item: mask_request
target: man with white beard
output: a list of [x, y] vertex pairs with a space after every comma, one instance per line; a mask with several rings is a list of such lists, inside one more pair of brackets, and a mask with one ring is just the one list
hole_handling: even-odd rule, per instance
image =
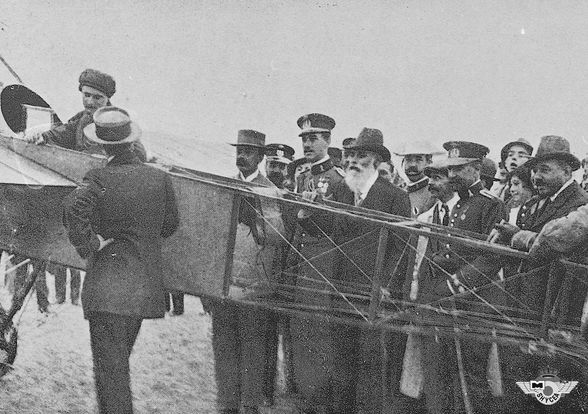
[[[404, 349], [404, 345], [400, 348], [397, 343], [403, 340], [397, 335], [384, 334], [376, 329], [360, 328], [354, 326], [333, 324], [331, 328], [334, 352], [333, 387], [333, 412], [380, 413], [389, 390], [397, 389], [398, 379], [391, 373], [399, 371], [395, 364], [401, 363], [402, 357], [397, 355], [396, 349]], [[390, 160], [390, 153], [383, 143], [383, 136], [380, 130], [364, 128], [355, 142], [345, 148], [345, 158], [348, 162], [344, 182], [333, 187], [333, 200], [339, 202], [410, 218], [411, 210], [408, 194], [378, 174], [377, 168], [380, 163]], [[380, 226], [370, 224], [345, 216], [337, 216], [333, 224], [333, 239], [340, 248], [333, 264], [333, 283], [345, 292], [345, 286], [360, 286], [360, 290], [369, 292], [374, 275]], [[400, 298], [406, 267], [406, 261], [403, 252], [407, 235], [392, 231], [388, 240], [381, 284], [391, 290], [392, 296]], [[349, 306], [338, 300], [333, 300], [333, 306], [340, 307]], [[387, 383], [381, 382], [382, 372], [386, 373]], [[384, 356], [386, 350], [389, 355], [388, 364]], [[393, 392], [395, 399], [398, 393]]]

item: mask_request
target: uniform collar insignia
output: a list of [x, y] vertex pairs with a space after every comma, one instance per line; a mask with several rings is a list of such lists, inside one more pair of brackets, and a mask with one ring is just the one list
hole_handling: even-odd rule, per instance
[[312, 166], [311, 169], [311, 174], [313, 175], [317, 175], [325, 172], [331, 169], [333, 166], [331, 159], [328, 159], [323, 162]]

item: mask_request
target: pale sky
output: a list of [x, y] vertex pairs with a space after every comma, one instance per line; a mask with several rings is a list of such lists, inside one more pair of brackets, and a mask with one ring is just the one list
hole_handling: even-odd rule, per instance
[[83, 108], [76, 83], [80, 72], [89, 66], [112, 74], [118, 83], [113, 103], [129, 110], [147, 133], [145, 140], [153, 152], [210, 172], [233, 171], [233, 148], [226, 143], [236, 141], [237, 129], [256, 129], [267, 134], [267, 142], [283, 142], [301, 150], [296, 119], [304, 113], [321, 112], [334, 117], [333, 144], [339, 146], [344, 137], [356, 136], [363, 126], [382, 129], [387, 147], [394, 152], [404, 140], [427, 139], [439, 145], [447, 140], [471, 140], [491, 147], [490, 157], [498, 161], [500, 148], [507, 142], [523, 136], [536, 146], [541, 135], [556, 134], [568, 137], [577, 156], [584, 157], [588, 152], [588, 23], [588, 3], [578, 1], [221, 1], [1, 0], [0, 29], [0, 53], [13, 67], [27, 85], [42, 95], [64, 120]]

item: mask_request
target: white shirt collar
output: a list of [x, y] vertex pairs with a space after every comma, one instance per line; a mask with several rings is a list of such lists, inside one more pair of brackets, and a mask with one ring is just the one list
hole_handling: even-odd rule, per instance
[[329, 159], [330, 159], [329, 155], [327, 155], [318, 161], [311, 164], [311, 166], [317, 165], [322, 163], [328, 160]]
[[[417, 221], [426, 222], [432, 223], [433, 219], [434, 213], [435, 208], [438, 208], [440, 212], [443, 203], [438, 199], [437, 202], [428, 210], [417, 217]], [[455, 192], [452, 198], [445, 203], [448, 207], [450, 213], [459, 200], [459, 195]]]
[[379, 174], [377, 170], [376, 170], [372, 176], [367, 180], [366, 181], [360, 190], [360, 195], [359, 200], [364, 200], [372, 186], [373, 186], [379, 176]]
[[[452, 211], [453, 207], [456, 205], [459, 200], [459, 197], [457, 193], [455, 192], [454, 191], [453, 197], [445, 203], [447, 205], [449, 209], [449, 211]], [[437, 200], [437, 202], [436, 204], [441, 208], [443, 204], [441, 200]]]
[[565, 183], [562, 186], [554, 195], [550, 197], [551, 202], [553, 202], [562, 191], [569, 186], [574, 182], [575, 182], [574, 178], [572, 178]]
[[256, 171], [247, 177], [244, 177], [241, 171], [239, 171], [239, 178], [243, 181], [247, 182], [251, 182], [256, 178], [259, 176], [260, 172], [259, 167]]

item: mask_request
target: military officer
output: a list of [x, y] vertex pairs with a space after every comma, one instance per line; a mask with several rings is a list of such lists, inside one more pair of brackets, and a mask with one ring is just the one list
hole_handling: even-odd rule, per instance
[[427, 141], [415, 141], [406, 143], [403, 150], [399, 152], [395, 152], [396, 155], [403, 157], [403, 164], [405, 173], [409, 180], [406, 190], [408, 191], [412, 209], [412, 216], [415, 217], [431, 208], [435, 201], [428, 188], [429, 178], [424, 174], [424, 170], [427, 165], [431, 164], [433, 155], [442, 153]]
[[[449, 178], [457, 191], [459, 199], [450, 212], [448, 226], [483, 234], [489, 234], [496, 223], [507, 217], [504, 204], [487, 190], [481, 180], [481, 172], [483, 159], [489, 151], [487, 147], [473, 142], [451, 141], [443, 145], [448, 152], [448, 158], [441, 163], [447, 167]], [[434, 293], [441, 297], [447, 297], [489, 284], [497, 278], [497, 273], [501, 265], [497, 258], [484, 255], [475, 250], [441, 243], [437, 252], [432, 255], [432, 259], [435, 264], [435, 276], [438, 280]], [[461, 340], [461, 347], [463, 370], [466, 376], [461, 385], [466, 388], [475, 412], [496, 412], [499, 408], [499, 402], [492, 394], [486, 378], [486, 372], [490, 346], [486, 344], [469, 340]], [[497, 291], [485, 288], [481, 294], [484, 300], [469, 296], [466, 304], [458, 304], [463, 311], [490, 312], [494, 310], [485, 305], [485, 301], [498, 304], [503, 299]], [[462, 398], [461, 387], [457, 387], [457, 399], [439, 397], [434, 412], [445, 413], [464, 408], [465, 402]], [[443, 348], [439, 357], [448, 360], [456, 358], [456, 352], [453, 344], [449, 342]], [[447, 384], [438, 388], [449, 392], [454, 391], [452, 380], [460, 377], [456, 371], [446, 376]], [[455, 360], [452, 366], [459, 365]], [[454, 408], [455, 401], [460, 403]]]
[[[331, 404], [330, 387], [332, 372], [332, 349], [329, 334], [329, 325], [324, 322], [305, 317], [291, 317], [291, 324], [294, 371], [296, 386], [303, 400], [301, 411], [311, 413], [328, 411]], [[335, 122], [330, 116], [315, 113], [301, 116], [297, 122], [301, 130], [300, 135], [302, 141], [305, 157], [311, 164], [310, 170], [297, 177], [297, 191], [310, 200], [319, 196], [326, 197], [331, 195], [333, 186], [343, 180], [344, 173], [332, 164], [327, 152]], [[333, 247], [324, 229], [316, 224], [319, 220], [306, 210], [300, 210], [297, 214], [297, 223], [293, 243], [297, 251], [291, 249], [287, 267], [294, 269], [298, 277], [296, 282], [298, 286], [317, 289], [327, 279], [331, 279], [332, 257], [328, 254], [322, 255]], [[301, 290], [295, 299], [309, 303], [326, 305], [325, 298], [314, 296]]]
[[291, 147], [284, 144], [272, 143], [265, 146], [266, 164], [266, 176], [273, 184], [279, 188], [284, 188], [284, 181], [288, 174], [288, 165], [293, 161], [295, 150]]

